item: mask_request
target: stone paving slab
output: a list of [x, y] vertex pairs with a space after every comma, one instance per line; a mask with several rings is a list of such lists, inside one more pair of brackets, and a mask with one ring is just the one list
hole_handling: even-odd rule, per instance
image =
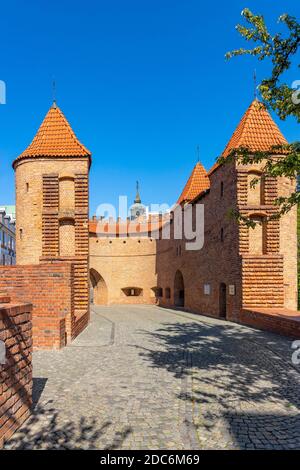
[[183, 312], [149, 306], [128, 306], [93, 307], [92, 323], [71, 345], [60, 351], [38, 351], [34, 353], [34, 414], [6, 445], [7, 449], [69, 449], [278, 449], [300, 448], [299, 381], [299, 370], [291, 364], [291, 341], [286, 338], [227, 322]]

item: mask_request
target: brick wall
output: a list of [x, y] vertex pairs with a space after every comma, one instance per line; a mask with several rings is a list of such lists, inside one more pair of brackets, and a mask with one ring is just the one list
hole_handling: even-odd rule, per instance
[[[241, 306], [241, 258], [239, 254], [239, 234], [238, 225], [228, 217], [228, 210], [237, 206], [236, 179], [235, 166], [231, 163], [220, 167], [210, 175], [210, 191], [200, 199], [199, 203], [204, 205], [204, 246], [199, 250], [194, 251], [186, 249], [185, 244], [186, 240], [161, 240], [157, 242], [158, 249], [156, 267], [158, 278], [158, 286], [162, 288], [164, 294], [160, 301], [161, 306], [173, 306], [175, 301], [174, 292], [175, 275], [178, 270], [183, 274], [185, 296], [184, 303], [185, 308], [194, 312], [219, 317], [220, 315], [221, 286], [224, 282], [226, 289], [226, 318], [237, 321]], [[204, 284], [211, 286], [209, 294], [204, 293]], [[229, 285], [233, 285], [235, 289], [234, 295], [229, 294]], [[169, 287], [171, 295], [170, 300], [166, 297], [166, 291]], [[223, 229], [223, 242], [221, 238], [221, 229]], [[221, 191], [221, 183], [223, 183], [223, 195]]]
[[64, 265], [65, 262], [68, 265], [72, 264], [72, 282], [70, 285], [71, 291], [68, 293], [71, 295], [72, 309], [72, 316], [67, 316], [66, 320], [67, 342], [75, 338], [88, 325], [90, 316], [89, 299], [88, 263], [86, 256], [75, 256], [77, 257], [53, 258], [55, 259], [43, 257], [41, 260], [42, 264], [48, 264], [51, 266]]
[[32, 348], [31, 305], [17, 302], [9, 302], [9, 298], [3, 299], [0, 294], [0, 340], [4, 342], [6, 350], [6, 360], [5, 364], [0, 364], [0, 448], [13, 434], [29, 416], [32, 402]]
[[[156, 300], [154, 288], [157, 286], [156, 265], [156, 240], [144, 236], [138, 237], [108, 237], [98, 238], [95, 234], [90, 234], [90, 267], [91, 271], [94, 275], [95, 292], [94, 298], [96, 304], [106, 303], [111, 304], [154, 304]], [[139, 296], [127, 296], [125, 289], [130, 287], [141, 289]], [[105, 302], [101, 301], [105, 298]]]
[[300, 316], [288, 316], [283, 314], [278, 316], [278, 310], [274, 309], [272, 313], [271, 313], [268, 308], [265, 312], [263, 311], [247, 309], [242, 309], [240, 317], [240, 322], [246, 325], [254, 327], [262, 330], [271, 331], [275, 333], [288, 336], [292, 338], [300, 338]]
[[[280, 219], [280, 251], [284, 256], [284, 278], [285, 300], [285, 307], [287, 308], [296, 310], [298, 306], [297, 265], [297, 207], [295, 207]], [[295, 181], [292, 181], [287, 178], [279, 178], [279, 196], [286, 196], [295, 190]]]
[[243, 305], [246, 308], [251, 307], [276, 308], [276, 307], [280, 308], [284, 306], [283, 264], [283, 255], [243, 255], [242, 271]]
[[[279, 219], [270, 219], [278, 210], [274, 203], [275, 198], [279, 196], [289, 196], [295, 189], [295, 181], [285, 178], [265, 177], [263, 185], [263, 196], [260, 203], [249, 198], [249, 188], [246, 184], [253, 165], [237, 166], [238, 193], [238, 206], [241, 214], [250, 217], [265, 219], [263, 227], [253, 229], [240, 225], [240, 253], [243, 259], [242, 281], [243, 287], [243, 303], [245, 307], [279, 308], [284, 307], [297, 310], [297, 250], [296, 207]], [[256, 238], [262, 238], [261, 249], [257, 251]], [[262, 163], [253, 168], [258, 171], [262, 168]]]
[[24, 266], [15, 266], [3, 267], [0, 272], [0, 290], [7, 291], [12, 300], [18, 302], [28, 301], [32, 303], [33, 307], [32, 313], [33, 343], [34, 349], [58, 349], [62, 347], [75, 336], [76, 324], [76, 320], [74, 312], [74, 297], [73, 293], [74, 279], [74, 269], [72, 263], [62, 262]]
[[[205, 215], [204, 246], [200, 251], [186, 251], [184, 240], [160, 240], [157, 244], [157, 264], [158, 286], [163, 288], [164, 295], [160, 301], [161, 305], [168, 306], [174, 305], [174, 280], [177, 269], [183, 274], [185, 297], [184, 306], [189, 310], [219, 317], [221, 313], [220, 303], [221, 283], [226, 284], [226, 318], [235, 321], [241, 321], [240, 314], [242, 306], [246, 308], [281, 308], [286, 307], [295, 309], [296, 291], [296, 213], [292, 211], [281, 219], [266, 220], [275, 213], [274, 199], [279, 195], [288, 194], [295, 183], [269, 177], [265, 178], [262, 185], [263, 191], [259, 185], [249, 197], [250, 182], [260, 171], [260, 166], [242, 166], [231, 163], [220, 167], [210, 175], [210, 191], [200, 198], [198, 202], [204, 204]], [[260, 217], [264, 224], [253, 229], [243, 225], [237, 225], [234, 220], [228, 217], [228, 210], [238, 208], [241, 214], [250, 217]], [[210, 285], [210, 294], [204, 295], [204, 284]], [[236, 288], [233, 296], [229, 289], [230, 284]], [[223, 242], [220, 242], [220, 232], [223, 227]], [[171, 293], [170, 299], [165, 295], [168, 288]], [[224, 189], [222, 198], [220, 190], [221, 181]]]

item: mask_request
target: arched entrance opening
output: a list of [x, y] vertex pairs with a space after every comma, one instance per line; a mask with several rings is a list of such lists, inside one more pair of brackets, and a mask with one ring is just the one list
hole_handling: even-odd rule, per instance
[[90, 295], [91, 303], [95, 305], [106, 305], [107, 303], [108, 298], [107, 287], [106, 283], [102, 276], [94, 269], [90, 269]]
[[184, 281], [182, 273], [178, 270], [175, 275], [174, 286], [174, 302], [175, 306], [184, 307], [185, 301], [185, 296]]
[[226, 289], [226, 285], [225, 283], [221, 283], [219, 289], [219, 312], [220, 318], [226, 318], [227, 312], [227, 308]]

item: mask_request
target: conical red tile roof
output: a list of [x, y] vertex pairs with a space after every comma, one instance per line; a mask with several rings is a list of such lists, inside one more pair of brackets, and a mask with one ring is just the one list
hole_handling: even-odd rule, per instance
[[[287, 142], [263, 103], [255, 99], [251, 104], [245, 113], [222, 154], [223, 157], [227, 157], [231, 150], [241, 147], [247, 147], [252, 151], [269, 151], [274, 146], [287, 144]], [[216, 163], [209, 172], [210, 175], [220, 164]]]
[[238, 126], [233, 134], [222, 155], [226, 157], [233, 148], [246, 147], [253, 151], [266, 151], [270, 150], [272, 146], [286, 144], [287, 142], [266, 108], [264, 104], [255, 99], [251, 104], [242, 118]]
[[32, 142], [23, 153], [20, 154], [14, 162], [14, 164], [20, 160], [25, 158], [40, 157], [80, 157], [91, 156], [91, 152], [82, 144], [80, 143], [72, 129], [66, 118], [58, 106], [54, 103], [48, 112]]
[[210, 182], [206, 171], [199, 161], [195, 166], [181, 194], [177, 202], [179, 204], [190, 201], [197, 197], [200, 193], [210, 188]]

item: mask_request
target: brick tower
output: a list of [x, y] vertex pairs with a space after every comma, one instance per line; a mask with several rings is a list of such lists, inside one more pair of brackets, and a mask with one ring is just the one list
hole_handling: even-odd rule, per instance
[[31, 144], [13, 163], [16, 185], [16, 236], [17, 264], [26, 265], [44, 263], [69, 262], [73, 264], [74, 276], [74, 282], [72, 287], [74, 294], [74, 315], [71, 320], [72, 325], [68, 325], [69, 335], [73, 337], [85, 326], [89, 319], [88, 258], [89, 254], [88, 231], [88, 178], [91, 161], [91, 153], [80, 143], [62, 112], [54, 101]]
[[[263, 176], [262, 171], [263, 164], [236, 165], [237, 205], [240, 214], [251, 218], [257, 223], [254, 229], [241, 225], [239, 229], [239, 252], [242, 262], [242, 303], [244, 308], [275, 308], [285, 307], [297, 311], [297, 220], [296, 207], [279, 219], [270, 219], [278, 210], [274, 203], [275, 198], [282, 196], [289, 196], [295, 189], [296, 181], [285, 177], [279, 177]], [[232, 148], [247, 147], [251, 152], [262, 151], [272, 154], [272, 158], [281, 158], [272, 149], [276, 146], [288, 144], [286, 140], [263, 104], [255, 99], [245, 113], [225, 149], [223, 155], [226, 159]], [[258, 183], [250, 184], [254, 179]]]
[[[203, 247], [194, 251], [187, 249], [187, 239], [174, 236], [175, 223], [171, 224], [171, 238], [158, 240], [156, 265], [157, 285], [162, 292], [159, 303], [164, 306], [180, 306], [197, 313], [208, 315], [248, 324], [270, 330], [299, 336], [299, 315], [297, 311], [297, 216], [295, 207], [279, 219], [272, 217], [279, 209], [274, 203], [277, 197], [290, 195], [295, 189], [296, 180], [283, 177], [273, 177], [264, 174], [264, 162], [252, 162], [244, 166], [234, 159], [230, 159], [225, 163], [216, 162], [207, 174], [200, 162], [195, 166], [177, 202], [185, 209], [193, 210], [192, 231], [203, 229]], [[247, 148], [250, 156], [256, 151], [266, 152], [270, 158], [278, 159], [282, 157], [274, 147], [288, 143], [262, 103], [254, 100], [243, 116], [222, 155], [226, 159], [232, 150], [240, 147]], [[244, 224], [237, 224], [229, 215], [231, 210], [236, 210], [245, 217], [252, 219], [256, 222], [254, 229]], [[196, 204], [202, 204], [203, 218], [196, 219]], [[256, 180], [257, 184], [253, 186], [252, 180]]]

